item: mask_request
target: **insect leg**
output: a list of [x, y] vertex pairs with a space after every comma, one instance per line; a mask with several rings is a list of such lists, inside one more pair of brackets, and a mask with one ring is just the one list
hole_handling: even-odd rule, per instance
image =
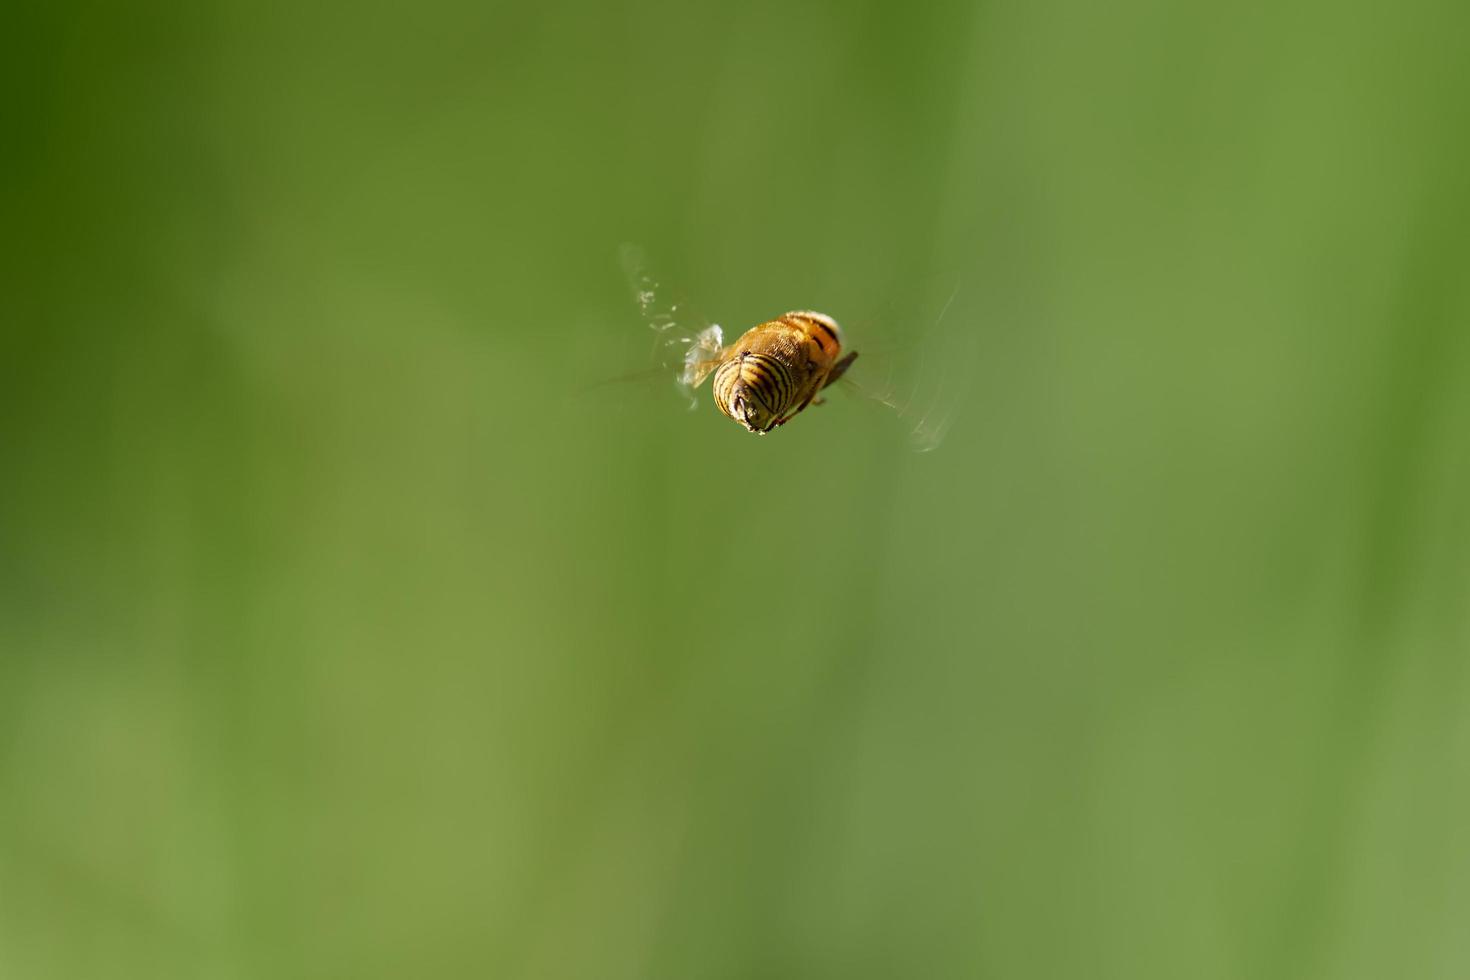
[[852, 364], [858, 356], [858, 352], [854, 351], [842, 358], [833, 366], [822, 388], [824, 388], [839, 380]]

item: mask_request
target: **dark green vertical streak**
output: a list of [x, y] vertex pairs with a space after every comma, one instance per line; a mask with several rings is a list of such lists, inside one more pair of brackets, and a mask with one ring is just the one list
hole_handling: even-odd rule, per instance
[[1350, 601], [1358, 609], [1353, 635], [1345, 637], [1338, 677], [1324, 680], [1321, 696], [1332, 703], [1331, 721], [1323, 734], [1325, 746], [1303, 828], [1300, 864], [1289, 885], [1288, 916], [1279, 926], [1279, 977], [1320, 976], [1345, 878], [1355, 862], [1346, 849], [1359, 816], [1357, 792], [1383, 728], [1385, 705], [1396, 678], [1403, 670], [1404, 647], [1394, 642], [1410, 622], [1429, 559], [1425, 546], [1434, 529], [1425, 527], [1420, 502], [1429, 490], [1430, 464], [1440, 442], [1464, 437], [1444, 412], [1453, 386], [1462, 381], [1466, 367], [1465, 324], [1456, 318], [1461, 308], [1465, 255], [1464, 231], [1470, 211], [1447, 212], [1442, 204], [1451, 198], [1425, 193], [1403, 261], [1403, 280], [1375, 390], [1369, 389], [1364, 406], [1370, 414], [1369, 439], [1360, 464], [1367, 508], [1360, 528], [1363, 548], [1357, 588]]

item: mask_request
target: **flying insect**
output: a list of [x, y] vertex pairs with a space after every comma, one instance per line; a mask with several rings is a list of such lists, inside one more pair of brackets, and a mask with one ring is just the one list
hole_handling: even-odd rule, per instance
[[841, 380], [864, 398], [888, 407], [910, 423], [912, 447], [923, 452], [937, 447], [947, 428], [952, 399], [947, 395], [943, 378], [925, 378], [930, 397], [917, 399], [915, 389], [901, 398], [890, 381], [878, 387], [854, 382], [848, 372], [859, 354], [844, 350], [844, 334], [834, 317], [810, 310], [791, 311], [752, 327], [726, 346], [722, 327], [692, 315], [668, 297], [660, 283], [648, 273], [641, 248], [629, 245], [622, 248], [623, 265], [640, 312], [655, 335], [655, 358], [673, 371], [692, 408], [697, 404], [691, 393], [713, 374], [712, 393], [719, 411], [751, 432], [764, 435], [789, 422], [810, 405], [823, 405], [822, 391]]
[[766, 434], [791, 420], [810, 404], [820, 403], [819, 392], [842, 377], [858, 355], [854, 351], [842, 356], [841, 328], [830, 316], [812, 311], [793, 311], [751, 328], [732, 344], [718, 350], [703, 350], [707, 356], [697, 358], [688, 364], [690, 387], [698, 388], [706, 375], [713, 373], [712, 388], [716, 405], [725, 415], [756, 434]]

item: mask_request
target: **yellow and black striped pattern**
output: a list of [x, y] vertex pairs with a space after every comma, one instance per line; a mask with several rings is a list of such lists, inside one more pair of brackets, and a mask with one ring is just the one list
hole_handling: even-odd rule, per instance
[[747, 351], [724, 362], [716, 372], [713, 381], [714, 396], [721, 411], [753, 431], [766, 432], [787, 415], [797, 391], [796, 381], [787, 366], [772, 355]]
[[812, 402], [819, 391], [845, 369], [855, 355], [850, 353], [840, 364], [841, 336], [836, 322], [823, 314], [798, 310], [752, 328], [722, 353], [722, 360], [714, 374], [713, 393], [719, 410], [751, 431], [763, 434], [784, 423]]

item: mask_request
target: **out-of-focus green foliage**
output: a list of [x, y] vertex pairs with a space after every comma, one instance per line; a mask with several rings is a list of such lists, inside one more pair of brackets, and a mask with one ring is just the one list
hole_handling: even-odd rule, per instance
[[[9, 978], [961, 978], [1451, 978], [1470, 972], [1470, 450], [1470, 72], [1463, 5], [1449, 0], [1194, 4], [1161, 3], [281, 4], [30, 5], [9, 15], [0, 62], [0, 759], [0, 975]], [[911, 455], [893, 418], [842, 394], [765, 439], [651, 385], [612, 384], [649, 346], [616, 263], [617, 244], [631, 239], [728, 329], [795, 307], [896, 323], [962, 287], [948, 316], [974, 339], [951, 435], [938, 453]]]

